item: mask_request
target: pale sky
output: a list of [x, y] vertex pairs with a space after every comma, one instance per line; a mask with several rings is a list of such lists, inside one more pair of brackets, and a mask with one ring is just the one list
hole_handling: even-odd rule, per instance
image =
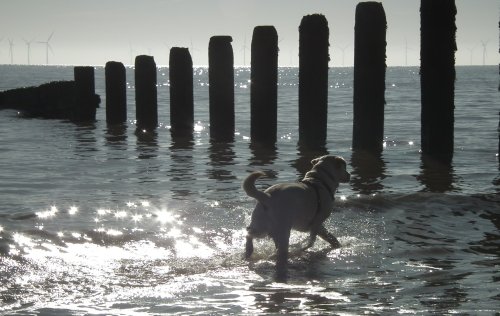
[[[169, 47], [189, 47], [195, 65], [206, 65], [208, 58], [208, 45], [210, 37], [216, 35], [232, 35], [235, 65], [249, 65], [251, 37], [254, 27], [260, 25], [274, 25], [279, 35], [279, 66], [298, 65], [298, 27], [303, 16], [315, 13], [324, 14], [328, 20], [330, 32], [330, 67], [353, 65], [354, 17], [357, 1], [346, 0], [109, 0], [0, 0], [0, 64], [11, 64], [10, 41], [12, 45], [13, 64], [28, 64], [28, 46], [25, 41], [32, 41], [30, 48], [30, 64], [46, 64], [46, 45], [39, 42], [45, 42], [51, 34], [49, 56], [49, 64], [84, 65], [104, 65], [107, 61], [116, 60], [130, 65], [133, 56], [142, 54], [153, 55], [158, 66], [168, 64]], [[457, 40], [456, 65], [483, 65], [483, 54], [486, 64], [498, 64], [500, 0], [456, 0], [457, 10]], [[420, 15], [419, 10], [420, 0], [382, 0], [387, 19], [387, 66], [408, 65], [419, 65]]]

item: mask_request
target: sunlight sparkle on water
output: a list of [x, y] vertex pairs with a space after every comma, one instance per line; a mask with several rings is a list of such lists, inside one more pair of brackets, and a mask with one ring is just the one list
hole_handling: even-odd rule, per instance
[[72, 215], [76, 214], [78, 212], [78, 208], [75, 206], [71, 206], [68, 211], [69, 214]]
[[142, 215], [138, 214], [134, 214], [136, 215], [132, 215], [132, 219], [134, 222], [138, 222], [142, 220]]
[[34, 213], [40, 218], [47, 218], [55, 216], [58, 211], [57, 207], [55, 206], [53, 206], [49, 209], [51, 210], [48, 210], [40, 212], [39, 212]]
[[181, 230], [177, 228], [173, 227], [175, 228], [173, 228], [169, 231], [167, 235], [170, 237], [175, 238], [177, 238], [181, 236], [182, 234]]
[[126, 203], [127, 207], [133, 208], [131, 207], [137, 207], [137, 205], [133, 202], [128, 202]]
[[103, 209], [98, 209], [97, 212], [98, 215], [103, 216], [109, 213], [110, 211], [111, 210]]
[[170, 212], [166, 210], [161, 210], [156, 213], [157, 219], [161, 224], [171, 223], [175, 220], [175, 216]]
[[195, 123], [194, 128], [194, 132], [198, 132], [197, 133], [201, 132], [205, 129], [203, 125], [202, 125], [200, 121], [199, 121]]
[[126, 212], [122, 210], [123, 211], [118, 211], [114, 214], [115, 218], [123, 218], [127, 217], [127, 212]]
[[110, 229], [106, 231], [106, 234], [112, 236], [118, 236], [123, 235], [123, 232], [122, 232], [118, 230], [112, 229]]

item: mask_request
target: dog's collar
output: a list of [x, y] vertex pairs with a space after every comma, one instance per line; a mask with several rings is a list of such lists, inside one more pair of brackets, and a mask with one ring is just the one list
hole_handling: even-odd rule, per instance
[[[302, 180], [300, 181], [306, 184], [310, 184], [314, 186], [314, 182], [319, 182], [329, 193], [333, 201], [334, 199], [334, 192], [328, 183], [319, 178], [315, 177], [314, 180], [310, 179]], [[316, 166], [318, 169], [323, 171], [323, 174], [326, 174], [327, 178], [333, 182], [334, 183], [338, 183], [339, 181], [324, 168], [320, 166]]]
[[317, 182], [318, 183], [324, 187], [328, 192], [333, 202], [335, 200], [334, 195], [334, 193], [331, 187], [324, 181], [323, 181], [320, 179], [315, 178], [316, 181], [309, 180], [309, 179], [299, 181], [301, 182], [312, 187], [315, 191], [317, 196], [318, 204], [320, 200], [319, 190], [317, 186]]
[[[330, 172], [323, 167], [319, 165], [318, 164], [317, 168], [323, 170], [323, 171], [327, 176], [329, 179], [335, 183], [341, 182], [337, 180], [334, 176], [330, 174]], [[328, 189], [331, 189], [328, 187], [327, 185]], [[323, 182], [322, 180], [321, 182]]]

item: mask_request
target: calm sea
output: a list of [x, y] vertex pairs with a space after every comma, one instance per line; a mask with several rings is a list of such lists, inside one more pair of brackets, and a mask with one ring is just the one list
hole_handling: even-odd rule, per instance
[[[296, 68], [279, 68], [278, 142], [274, 148], [262, 148], [251, 143], [249, 136], [250, 71], [246, 68], [235, 69], [236, 132], [234, 143], [212, 143], [208, 134], [208, 75], [206, 67], [194, 70], [196, 132], [192, 141], [175, 141], [170, 137], [168, 68], [158, 68], [159, 128], [153, 133], [136, 132], [133, 69], [127, 69], [129, 123], [117, 128], [107, 128], [105, 121], [104, 69], [96, 67], [96, 90], [102, 100], [95, 124], [78, 125], [65, 121], [21, 118], [13, 109], [0, 112], [0, 315], [85, 315], [234, 314], [251, 315], [258, 314], [359, 315], [424, 314], [497, 315], [500, 311], [500, 188], [498, 151], [499, 76], [497, 66], [457, 67], [455, 103], [455, 150], [453, 163], [448, 169], [422, 163], [420, 152], [420, 102], [418, 67], [388, 67], [386, 83], [385, 148], [378, 158], [351, 151], [353, 68], [330, 68], [328, 143], [324, 151], [314, 151], [298, 146], [298, 72]], [[245, 229], [255, 202], [244, 194], [239, 186], [246, 175], [256, 169], [268, 171], [271, 177], [258, 181], [263, 188], [277, 182], [296, 181], [309, 166], [310, 159], [326, 152], [346, 158], [353, 181], [338, 188], [335, 211], [325, 225], [338, 237], [343, 247], [332, 251], [320, 240], [311, 251], [291, 254], [288, 283], [274, 281], [273, 243], [266, 239], [256, 243], [256, 255], [250, 263], [242, 259]], [[0, 90], [73, 78], [73, 67], [0, 66]], [[291, 243], [298, 244], [306, 235], [293, 233]]]

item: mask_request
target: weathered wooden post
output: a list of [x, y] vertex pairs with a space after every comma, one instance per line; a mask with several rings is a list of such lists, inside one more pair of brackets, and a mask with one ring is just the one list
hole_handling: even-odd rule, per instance
[[209, 104], [210, 126], [210, 136], [213, 140], [220, 141], [232, 141], [234, 138], [235, 121], [234, 106], [234, 61], [233, 52], [231, 44], [232, 40], [231, 36], [214, 36], [210, 38], [209, 47]]
[[191, 56], [189, 52], [188, 48], [183, 48], [175, 47], [170, 50], [169, 65], [170, 93], [170, 112], [171, 132], [173, 136], [189, 136], [193, 134], [194, 120], [193, 82], [193, 65]]
[[329, 32], [328, 23], [326, 19], [323, 15], [316, 14], [304, 16], [299, 27], [299, 142], [312, 144], [317, 143], [323, 145], [326, 141], [328, 102], [328, 75], [329, 49]]
[[126, 83], [126, 71], [124, 65], [120, 62], [110, 61], [105, 64], [105, 75], [106, 97], [106, 122], [111, 125], [124, 123], [127, 119]]
[[254, 28], [251, 46], [251, 140], [257, 142], [274, 144], [277, 139], [277, 90], [278, 68], [278, 36], [276, 30], [273, 26], [258, 26]]
[[386, 33], [387, 25], [385, 13], [381, 2], [362, 2], [357, 5], [355, 17], [354, 64], [353, 127], [353, 149], [362, 150], [374, 153], [382, 152], [383, 146], [385, 90], [386, 55]]
[[421, 65], [420, 73], [421, 85], [421, 139], [422, 153], [443, 163], [451, 163], [454, 149], [454, 100], [455, 66], [455, 52], [457, 48], [455, 39], [456, 29], [455, 21], [456, 9], [455, 0], [421, 0], [421, 49], [420, 53]]
[[157, 101], [157, 73], [156, 66], [153, 56], [141, 55], [136, 57], [135, 62], [135, 78], [136, 112], [137, 128], [147, 130], [156, 128], [158, 124]]
[[95, 90], [94, 67], [88, 66], [78, 66], [74, 68], [75, 91], [76, 105], [72, 120], [78, 122], [86, 122], [95, 121], [96, 115], [96, 101]]

